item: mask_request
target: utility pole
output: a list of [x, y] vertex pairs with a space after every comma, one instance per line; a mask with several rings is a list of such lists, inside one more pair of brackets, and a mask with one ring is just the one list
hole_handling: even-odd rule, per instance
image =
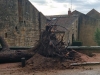
[[72, 0], [71, 1], [71, 12], [72, 10]]

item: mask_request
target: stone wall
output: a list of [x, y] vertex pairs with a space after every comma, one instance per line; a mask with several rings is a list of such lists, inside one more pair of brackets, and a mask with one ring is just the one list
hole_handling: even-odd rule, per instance
[[69, 29], [69, 35], [70, 45], [71, 45], [73, 41], [78, 41], [78, 17], [76, 17], [76, 18], [72, 23], [68, 29]]
[[65, 27], [66, 29], [65, 31], [63, 27], [63, 31], [65, 32], [64, 35], [63, 42], [64, 40], [65, 44], [68, 44], [69, 41], [71, 46], [73, 41], [77, 41], [78, 39], [78, 17], [70, 17], [75, 19], [71, 20], [70, 21], [67, 26], [65, 23]]
[[78, 37], [80, 42], [81, 40], [83, 43], [83, 45], [89, 46], [93, 46], [97, 45], [95, 41], [94, 40], [94, 34], [96, 30], [98, 27], [98, 21], [96, 19], [92, 18], [90, 18], [90, 17], [85, 15], [81, 15], [79, 19], [79, 24], [78, 33], [79, 37]]
[[15, 42], [14, 38], [16, 37], [15, 32], [15, 28], [18, 24], [18, 13], [17, 9], [18, 5], [17, 4], [17, 0], [0, 0], [0, 36], [4, 37], [6, 41], [7, 41], [9, 45], [15, 45], [15, 43], [13, 42]]
[[[1, 17], [0, 21], [1, 19], [0, 23], [1, 27], [0, 25], [0, 36], [4, 37], [7, 42], [8, 42], [9, 46], [34, 46], [35, 42], [39, 40], [40, 32], [42, 26], [43, 28], [46, 22], [46, 19], [44, 15], [41, 12], [40, 16], [41, 20], [39, 20], [39, 14], [40, 12], [27, 0], [0, 0], [0, 10], [3, 10], [1, 11], [0, 12], [0, 19]], [[40, 23], [39, 21], [41, 21], [41, 25]]]

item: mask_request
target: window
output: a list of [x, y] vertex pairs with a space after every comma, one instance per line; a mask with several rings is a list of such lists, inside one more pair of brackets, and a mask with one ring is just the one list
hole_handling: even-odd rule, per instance
[[16, 31], [18, 31], [17, 25], [15, 28]]
[[56, 20], [58, 18], [52, 18], [52, 20]]
[[74, 38], [74, 34], [72, 34], [72, 44], [75, 39]]
[[5, 33], [5, 38], [7, 38], [7, 33]]

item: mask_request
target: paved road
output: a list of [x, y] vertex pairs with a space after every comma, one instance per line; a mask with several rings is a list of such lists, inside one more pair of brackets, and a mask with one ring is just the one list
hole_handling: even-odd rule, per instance
[[57, 70], [43, 71], [36, 71], [32, 70], [30, 71], [29, 69], [23, 70], [23, 68], [15, 67], [19, 65], [17, 64], [11, 64], [13, 65], [9, 64], [1, 64], [0, 67], [0, 75], [100, 75], [100, 65], [96, 65], [92, 66], [94, 65], [88, 66], [82, 66], [77, 68], [79, 69], [71, 69], [61, 70]]
[[61, 70], [57, 71], [59, 70], [56, 71], [52, 70], [54, 71], [44, 72], [38, 72], [33, 74], [36, 75], [100, 75], [100, 67], [99, 69], [100, 66], [89, 66], [79, 69], [75, 69], [65, 70]]

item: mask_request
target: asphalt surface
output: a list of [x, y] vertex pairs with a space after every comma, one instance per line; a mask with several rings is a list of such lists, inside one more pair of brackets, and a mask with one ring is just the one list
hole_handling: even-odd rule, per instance
[[14, 63], [12, 64], [0, 64], [0, 75], [100, 75], [100, 65], [96, 64], [98, 65], [92, 65], [88, 66], [90, 65], [84, 66], [82, 66], [74, 67], [74, 69], [70, 69], [60, 70], [50, 70], [44, 71], [46, 70], [42, 71], [38, 71], [32, 70], [25, 68], [25, 71], [24, 68], [18, 67], [18, 64]]
[[96, 65], [92, 66], [86, 66], [78, 69], [74, 69], [60, 70], [55, 70], [44, 72], [38, 72], [33, 74], [36, 75], [100, 75], [100, 65]]

